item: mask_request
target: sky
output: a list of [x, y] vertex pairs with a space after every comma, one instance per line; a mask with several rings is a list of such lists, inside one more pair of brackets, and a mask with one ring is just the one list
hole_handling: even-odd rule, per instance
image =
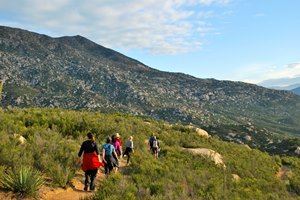
[[110, 48], [137, 60], [155, 69], [172, 72], [180, 72], [200, 78], [214, 78], [220, 80], [228, 80], [248, 82], [257, 84], [264, 80], [300, 77], [300, 0], [294, 0], [90, 0], [86, 1], [66, 0], [54, 0], [50, 1], [36, 0], [0, 0], [0, 25], [20, 28], [55, 37], [81, 35], [103, 46]]

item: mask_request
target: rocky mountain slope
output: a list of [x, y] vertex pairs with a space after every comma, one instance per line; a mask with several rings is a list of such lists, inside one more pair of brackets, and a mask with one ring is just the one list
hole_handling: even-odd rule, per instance
[[80, 36], [53, 38], [28, 31], [0, 26], [0, 78], [4, 82], [2, 97], [2, 106], [35, 107], [57, 107], [73, 109], [86, 109], [96, 111], [109, 112], [113, 111], [130, 113], [136, 115], [153, 117], [173, 122], [190, 123], [200, 126], [223, 139], [243, 143], [274, 153], [292, 154], [299, 143], [298, 139], [291, 139], [287, 136], [300, 137], [300, 97], [290, 92], [267, 89], [256, 85], [239, 82], [225, 81], [220, 81], [212, 79], [200, 79], [184, 74], [163, 72], [149, 67], [138, 61], [125, 56], [115, 51], [108, 49]]

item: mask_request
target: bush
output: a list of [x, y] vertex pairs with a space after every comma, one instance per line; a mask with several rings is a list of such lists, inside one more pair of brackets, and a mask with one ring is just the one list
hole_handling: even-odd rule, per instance
[[3, 188], [13, 192], [17, 194], [18, 196], [23, 197], [27, 196], [36, 197], [38, 196], [38, 191], [40, 187], [44, 184], [44, 180], [40, 173], [37, 171], [29, 167], [21, 167], [20, 169], [16, 170], [8, 170], [7, 172], [0, 175], [0, 183]]

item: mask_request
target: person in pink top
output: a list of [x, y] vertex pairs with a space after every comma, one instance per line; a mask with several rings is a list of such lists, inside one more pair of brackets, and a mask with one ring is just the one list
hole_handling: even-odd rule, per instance
[[[112, 138], [112, 143], [111, 143], [114, 147], [116, 151], [118, 158], [119, 156], [119, 159], [122, 154], [122, 147], [119, 141], [118, 142], [118, 138], [120, 138], [120, 137], [119, 133], [117, 133], [113, 135]], [[119, 167], [119, 162], [117, 162], [116, 171]], [[117, 158], [114, 159], [118, 160]]]

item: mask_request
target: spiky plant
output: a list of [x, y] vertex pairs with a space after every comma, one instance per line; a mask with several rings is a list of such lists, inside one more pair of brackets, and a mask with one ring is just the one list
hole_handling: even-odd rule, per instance
[[29, 196], [34, 197], [38, 197], [38, 191], [40, 187], [44, 184], [44, 180], [42, 176], [39, 172], [35, 170], [30, 167], [20, 167], [19, 169], [15, 170], [8, 170], [7, 172], [0, 175], [0, 184], [3, 188], [13, 192], [17, 194], [18, 196], [23, 197]]

